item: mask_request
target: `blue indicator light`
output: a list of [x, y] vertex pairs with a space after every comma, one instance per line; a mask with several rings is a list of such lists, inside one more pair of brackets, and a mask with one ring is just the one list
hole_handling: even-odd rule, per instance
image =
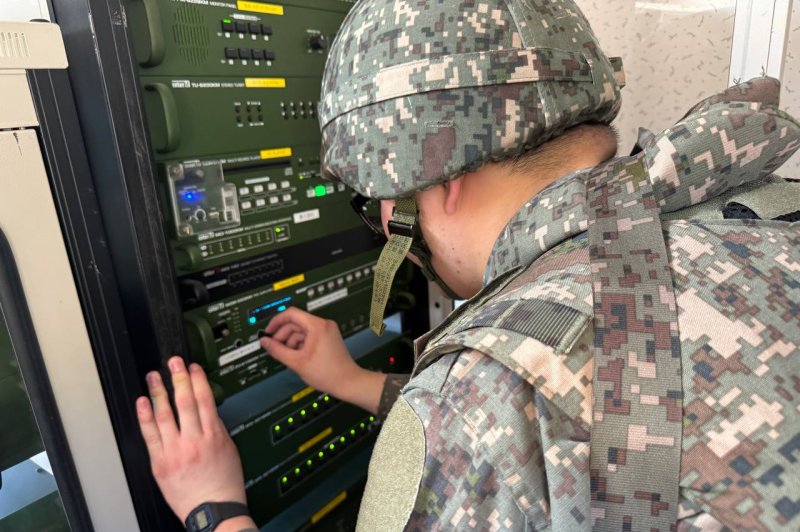
[[[250, 324], [254, 324], [258, 321], [272, 315], [277, 312], [282, 312], [288, 309], [288, 304], [292, 299], [291, 295], [278, 300], [265, 304], [250, 311], [248, 321]], [[265, 313], [269, 316], [264, 316]]]
[[202, 200], [202, 193], [195, 191], [189, 190], [191, 191], [181, 192], [181, 196], [185, 201], [190, 202], [197, 202]]

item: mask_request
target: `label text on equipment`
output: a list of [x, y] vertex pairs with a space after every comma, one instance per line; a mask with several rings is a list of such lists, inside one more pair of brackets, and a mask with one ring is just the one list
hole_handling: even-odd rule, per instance
[[245, 78], [245, 88], [286, 88], [286, 78]]
[[224, 355], [220, 356], [219, 361], [219, 365], [222, 366], [229, 364], [261, 349], [260, 341], [256, 341], [251, 343], [247, 344]]
[[296, 276], [277, 282], [273, 284], [273, 289], [276, 291], [301, 283], [305, 281], [305, 274], [301, 274]]
[[247, 1], [239, 0], [237, 3], [237, 9], [244, 11], [248, 11], [261, 13], [275, 15], [284, 15], [284, 7], [282, 6], [271, 4], [263, 4], [259, 2]]
[[278, 148], [280, 149], [261, 150], [260, 155], [262, 160], [271, 159], [291, 157], [293, 152], [292, 153], [292, 148]]

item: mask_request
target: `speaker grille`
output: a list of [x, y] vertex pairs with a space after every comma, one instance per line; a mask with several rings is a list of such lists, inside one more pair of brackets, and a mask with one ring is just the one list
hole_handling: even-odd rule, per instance
[[30, 54], [25, 33], [21, 32], [0, 32], [0, 58], [26, 58], [30, 57]]
[[205, 18], [196, 7], [189, 5], [179, 5], [174, 12], [175, 22], [172, 28], [174, 41], [178, 47], [180, 55], [191, 65], [198, 66], [204, 63], [208, 59], [210, 39], [209, 31], [205, 23]]

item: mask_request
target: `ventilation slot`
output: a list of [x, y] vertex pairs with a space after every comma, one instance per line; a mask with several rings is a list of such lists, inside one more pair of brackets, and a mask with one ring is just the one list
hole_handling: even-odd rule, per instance
[[203, 16], [194, 6], [182, 5], [174, 11], [175, 23], [172, 28], [173, 37], [181, 56], [190, 64], [194, 66], [202, 65], [208, 59], [210, 39], [209, 32]]
[[0, 58], [7, 59], [18, 59], [30, 57], [27, 40], [25, 33], [15, 32], [0, 32]]

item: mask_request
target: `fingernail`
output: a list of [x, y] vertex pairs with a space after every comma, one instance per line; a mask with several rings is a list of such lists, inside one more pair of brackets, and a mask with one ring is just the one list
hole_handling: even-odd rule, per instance
[[155, 388], [159, 383], [159, 378], [157, 372], [153, 371], [154, 372], [149, 372], [146, 376], [146, 380], [150, 388]]
[[194, 373], [198, 373], [202, 371], [202, 370], [201, 366], [196, 363], [192, 363], [189, 368], [190, 372]]
[[259, 339], [260, 338], [267, 337], [271, 337], [271, 335], [264, 330], [259, 330], [257, 335]]
[[144, 397], [139, 397], [136, 402], [136, 406], [138, 411], [143, 412], [145, 411], [148, 403], [148, 399]]
[[172, 373], [178, 373], [182, 371], [184, 367], [182, 359], [178, 357], [174, 357], [169, 360], [168, 365]]

